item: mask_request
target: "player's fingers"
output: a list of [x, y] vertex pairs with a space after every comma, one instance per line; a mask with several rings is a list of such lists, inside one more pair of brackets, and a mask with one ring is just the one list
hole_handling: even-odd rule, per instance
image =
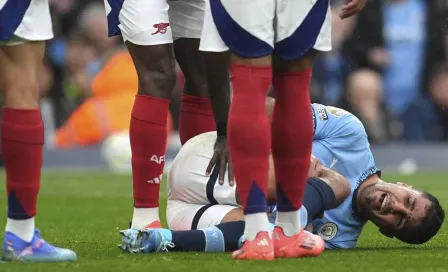
[[353, 0], [349, 2], [342, 7], [342, 11], [344, 11], [354, 8], [359, 4], [358, 1], [359, 0]]
[[229, 159], [228, 164], [228, 177], [230, 186], [233, 186], [235, 182], [233, 171], [233, 168], [231, 163]]
[[342, 19], [346, 19], [352, 16], [358, 12], [357, 9], [348, 9], [350, 10], [342, 11], [340, 12], [339, 17]]
[[217, 153], [215, 153], [210, 161], [206, 170], [206, 175], [209, 176], [211, 172], [217, 161], [218, 156], [215, 154]]
[[221, 156], [221, 158], [219, 162], [219, 168], [220, 166], [219, 173], [219, 184], [222, 185], [224, 184], [224, 180], [226, 169], [226, 160], [225, 156]]

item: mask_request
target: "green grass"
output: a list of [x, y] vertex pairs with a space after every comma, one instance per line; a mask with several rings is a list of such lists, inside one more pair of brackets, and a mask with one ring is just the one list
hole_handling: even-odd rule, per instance
[[[409, 246], [397, 241], [383, 237], [372, 224], [368, 224], [363, 233], [357, 249], [341, 251], [326, 251], [321, 257], [313, 259], [279, 260], [270, 263], [262, 262], [232, 261], [229, 253], [216, 254], [202, 253], [162, 253], [150, 255], [132, 255], [121, 252], [116, 246], [119, 241], [118, 229], [126, 228], [131, 217], [132, 205], [131, 183], [130, 178], [98, 173], [77, 174], [60, 172], [60, 173], [44, 173], [39, 203], [39, 214], [37, 224], [46, 239], [59, 245], [74, 249], [78, 254], [78, 262], [65, 264], [42, 264], [0, 263], [0, 271], [105, 271], [138, 271], [145, 272], [164, 271], [187, 272], [200, 271], [230, 271], [234, 272], [259, 271], [388, 271], [448, 271], [448, 227], [444, 226], [439, 235], [425, 246]], [[420, 173], [411, 177], [385, 176], [389, 180], [403, 181], [434, 193], [448, 208], [448, 173]], [[4, 186], [0, 188], [0, 206], [6, 208]], [[4, 226], [5, 208], [2, 208], [0, 214], [0, 226]], [[162, 207], [160, 211], [164, 211], [166, 198], [162, 192]]]

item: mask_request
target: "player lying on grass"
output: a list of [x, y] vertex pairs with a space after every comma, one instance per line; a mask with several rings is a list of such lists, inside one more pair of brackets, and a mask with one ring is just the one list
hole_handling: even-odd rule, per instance
[[[197, 251], [218, 252], [235, 250], [239, 248], [243, 241], [244, 223], [244, 216], [235, 190], [229, 194], [223, 190], [221, 185], [216, 185], [215, 196], [222, 203], [227, 203], [227, 205], [202, 205], [181, 203], [186, 206], [184, 218], [180, 218], [179, 223], [184, 225], [178, 227], [185, 229], [184, 231], [157, 230], [164, 234], [147, 248], [150, 252], [161, 246], [157, 250], [164, 250], [170, 248], [170, 251]], [[326, 210], [338, 207], [350, 194], [350, 184], [343, 176], [334, 171], [322, 166], [320, 162], [316, 157], [312, 156], [309, 171], [309, 177], [304, 196], [304, 207], [300, 210], [301, 222], [308, 222], [322, 214]], [[209, 182], [200, 184], [195, 182], [195, 177], [187, 173], [185, 182], [177, 184], [185, 188], [178, 190], [170, 190], [188, 194], [188, 190], [203, 191], [196, 196], [202, 196], [202, 199], [196, 199], [195, 203], [209, 203], [206, 194], [206, 184], [212, 182], [215, 186], [218, 176], [218, 168], [212, 174]], [[273, 160], [271, 156], [270, 161], [268, 200], [270, 204], [276, 204], [276, 195]], [[197, 143], [207, 143], [201, 147], [194, 143], [194, 147], [207, 148], [209, 142], [217, 136], [212, 132], [199, 135], [192, 140]], [[136, 241], [127, 240], [121, 245], [122, 249], [132, 252], [140, 252], [140, 246], [131, 246], [130, 243], [136, 243]], [[272, 205], [268, 212], [272, 224], [275, 220], [276, 212], [276, 206]], [[131, 237], [138, 233], [134, 230], [128, 230], [123, 232], [124, 237]], [[195, 183], [194, 188], [187, 188], [187, 179]], [[136, 245], [141, 245], [138, 240]], [[274, 223], [270, 226], [274, 229]]]
[[[412, 244], [421, 244], [426, 242], [438, 232], [444, 219], [444, 212], [437, 199], [430, 194], [413, 188], [402, 183], [390, 183], [380, 179], [380, 172], [376, 167], [364, 127], [357, 117], [343, 110], [333, 107], [313, 104], [312, 109], [314, 120], [313, 153], [323, 165], [343, 175], [351, 185], [350, 194], [338, 207], [330, 210], [326, 204], [331, 198], [331, 190], [319, 190], [315, 198], [320, 199], [312, 204], [305, 203], [301, 213], [307, 210], [310, 230], [319, 235], [325, 240], [327, 248], [351, 248], [355, 246], [364, 225], [369, 220], [378, 226], [381, 232], [388, 237], [395, 237], [404, 242]], [[206, 133], [193, 138], [184, 145], [176, 158], [170, 171], [167, 213], [167, 221], [171, 230], [145, 230], [141, 232], [131, 229], [123, 232], [123, 248], [129, 251], [141, 251], [145, 252], [160, 251], [170, 245], [174, 249], [209, 251], [234, 250], [228, 247], [237, 245], [244, 228], [243, 215], [235, 195], [237, 190], [232, 186], [216, 184], [216, 171], [209, 177], [203, 175], [202, 167], [207, 164], [212, 154], [211, 147], [215, 140], [213, 134]], [[266, 104], [268, 113], [272, 112], [273, 99], [268, 99]], [[314, 205], [322, 207], [326, 210], [321, 219]], [[189, 229], [201, 229], [200, 231], [180, 232]], [[189, 240], [188, 236], [196, 236], [195, 240]], [[231, 224], [227, 221], [238, 221]]]

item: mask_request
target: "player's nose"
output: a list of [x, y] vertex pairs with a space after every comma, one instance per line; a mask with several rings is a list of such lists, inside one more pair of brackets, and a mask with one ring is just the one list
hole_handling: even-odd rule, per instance
[[403, 203], [399, 201], [394, 201], [394, 204], [393, 202], [392, 207], [393, 213], [398, 214], [408, 214], [409, 211], [408, 208], [405, 207], [404, 203]]

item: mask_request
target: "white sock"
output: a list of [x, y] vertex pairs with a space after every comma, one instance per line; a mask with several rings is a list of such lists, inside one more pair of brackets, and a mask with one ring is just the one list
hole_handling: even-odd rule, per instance
[[244, 239], [250, 241], [254, 240], [258, 233], [262, 231], [268, 232], [270, 236], [271, 234], [271, 228], [269, 223], [268, 218], [266, 213], [253, 213], [255, 214], [251, 214], [245, 215], [245, 222]]
[[300, 216], [300, 212], [298, 211], [293, 211], [289, 212], [279, 212], [277, 213], [276, 222], [276, 226], [281, 227], [283, 231], [286, 236], [292, 236], [298, 234], [301, 230]]
[[14, 234], [21, 239], [26, 242], [31, 242], [34, 236], [35, 226], [35, 221], [34, 216], [33, 218], [22, 220], [17, 220], [8, 218], [7, 220], [6, 227], [6, 232], [10, 232]]
[[131, 228], [138, 229], [142, 229], [146, 227], [148, 225], [155, 221], [160, 221], [159, 216], [159, 208], [157, 207], [155, 208], [134, 208], [132, 223], [132, 224]]

